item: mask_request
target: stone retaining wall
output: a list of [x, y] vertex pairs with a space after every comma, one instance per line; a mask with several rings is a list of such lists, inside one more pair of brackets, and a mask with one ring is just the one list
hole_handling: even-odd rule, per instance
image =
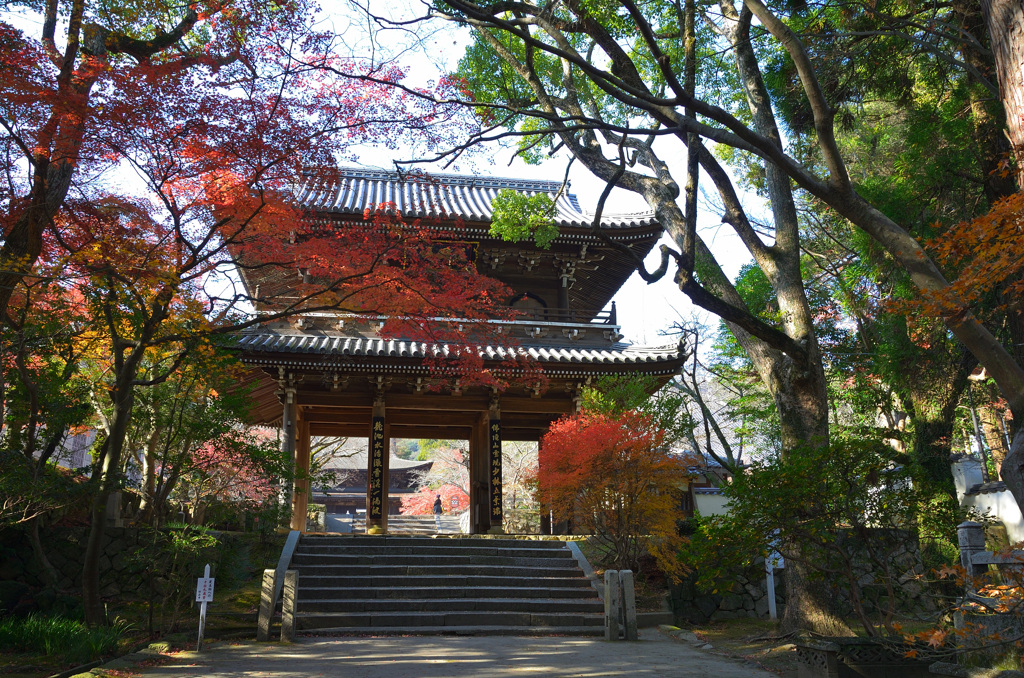
[[[767, 619], [769, 615], [764, 559], [759, 558], [741, 574], [735, 575], [732, 582], [723, 584], [717, 593], [703, 592], [696, 586], [697, 572], [692, 572], [679, 584], [670, 588], [669, 603], [677, 623], [702, 624], [706, 622], [749, 617]], [[776, 570], [774, 579], [777, 610], [781, 617], [785, 602], [784, 570]]]
[[[101, 596], [108, 597], [132, 594], [141, 591], [145, 584], [144, 578], [138, 577], [137, 570], [133, 572], [129, 559], [130, 552], [140, 547], [140, 531], [135, 528], [120, 528], [108, 527], [104, 534], [100, 567]], [[49, 528], [40, 535], [48, 559], [61, 576], [57, 587], [63, 590], [77, 590], [81, 588], [83, 561], [88, 535], [88, 527]], [[42, 586], [44, 582], [27, 537], [23, 532], [16, 530], [0, 532], [0, 581], [17, 581], [32, 586]]]
[[[136, 528], [121, 528], [107, 527], [104, 534], [100, 562], [100, 596], [106, 598], [144, 598], [148, 596], [149, 577], [145, 576], [148, 566], [132, 559], [132, 553], [152, 548], [152, 533]], [[57, 589], [76, 592], [81, 588], [84, 559], [88, 530], [85, 526], [47, 529], [41, 535], [46, 555], [60, 576]], [[34, 557], [27, 535], [19, 530], [0, 531], [0, 582], [17, 582], [35, 588], [44, 586], [39, 566]], [[246, 547], [242, 542], [255, 536], [236, 533], [213, 533], [219, 545], [204, 550], [200, 557], [205, 562], [210, 562], [216, 572], [222, 560], [247, 557], [239, 552]]]

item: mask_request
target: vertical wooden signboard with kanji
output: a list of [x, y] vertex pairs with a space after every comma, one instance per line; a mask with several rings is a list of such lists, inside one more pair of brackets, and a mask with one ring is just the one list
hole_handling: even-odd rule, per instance
[[386, 445], [384, 429], [385, 425], [385, 417], [372, 417], [369, 468], [369, 492], [368, 521], [370, 525], [378, 525], [383, 521], [384, 483], [385, 478], [384, 459], [386, 452]]
[[492, 418], [489, 421], [489, 458], [490, 486], [489, 501], [491, 518], [490, 523], [492, 530], [500, 531], [503, 525], [502, 490], [502, 464], [501, 431], [500, 419]]

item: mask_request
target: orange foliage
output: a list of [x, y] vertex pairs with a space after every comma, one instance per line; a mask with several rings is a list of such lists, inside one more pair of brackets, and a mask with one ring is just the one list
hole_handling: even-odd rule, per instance
[[1000, 291], [1001, 301], [997, 309], [1004, 310], [1017, 306], [1024, 291], [1024, 192], [1018, 192], [996, 202], [988, 213], [971, 221], [961, 223], [927, 244], [938, 262], [950, 270], [959, 271], [956, 280], [947, 288], [937, 293], [925, 293], [921, 302], [926, 311], [933, 315], [951, 316], [976, 305], [992, 291]]
[[557, 515], [571, 517], [576, 525], [593, 534], [608, 547], [614, 567], [636, 569], [638, 557], [649, 551], [668, 575], [677, 576], [682, 568], [675, 555], [681, 542], [677, 529], [677, 521], [683, 518], [677, 491], [697, 459], [672, 453], [664, 446], [665, 434], [651, 417], [633, 410], [619, 415], [584, 413], [559, 420], [542, 439], [539, 456], [538, 498]]

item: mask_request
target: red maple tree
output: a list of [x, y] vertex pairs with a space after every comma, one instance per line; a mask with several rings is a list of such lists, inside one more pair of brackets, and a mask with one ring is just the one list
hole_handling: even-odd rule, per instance
[[681, 571], [676, 555], [680, 541], [676, 522], [684, 517], [677, 492], [697, 460], [690, 455], [674, 454], [665, 445], [665, 433], [651, 417], [635, 411], [626, 411], [620, 414], [586, 413], [566, 417], [553, 424], [541, 441], [538, 478], [538, 498], [556, 515], [571, 518], [576, 526], [591, 534], [608, 550], [607, 562], [617, 568], [638, 569], [640, 557], [650, 552], [664, 572], [674, 575]]
[[280, 461], [276, 454], [276, 441], [267, 439], [258, 432], [233, 431], [207, 442], [192, 452], [189, 467], [181, 476], [175, 491], [177, 500], [189, 508], [194, 524], [202, 524], [204, 511], [214, 501], [224, 502], [251, 507], [255, 507], [274, 496], [280, 488], [272, 479], [281, 474]]
[[404, 515], [428, 515], [433, 514], [433, 506], [437, 496], [441, 496], [443, 513], [448, 514], [465, 510], [469, 505], [469, 497], [461, 488], [450, 484], [445, 484], [434, 488], [427, 486], [420, 488], [418, 493], [402, 497], [400, 513]]
[[[376, 140], [386, 147], [399, 143], [405, 130], [422, 131], [445, 122], [442, 107], [422, 98], [411, 100], [384, 85], [403, 76], [395, 69], [369, 69], [330, 55], [335, 35], [315, 30], [317, 7], [305, 0], [276, 3], [242, 0], [92, 6], [84, 0], [54, 0], [41, 5], [41, 33], [35, 39], [0, 21], [0, 89], [6, 108], [0, 120], [5, 181], [0, 183], [0, 323], [10, 326], [11, 310], [33, 303], [28, 287], [41, 275], [79, 294], [89, 311], [91, 335], [102, 337], [111, 363], [104, 393], [110, 403], [110, 431], [98, 449], [100, 470], [85, 557], [83, 589], [87, 621], [102, 620], [98, 578], [107, 497], [117, 486], [136, 390], [168, 378], [194, 350], [208, 350], [214, 335], [232, 332], [247, 324], [325, 308], [391, 315], [412, 334], [450, 338], [469, 362], [481, 359], [460, 323], [427, 323], [437, 316], [472, 320], [497, 313], [504, 290], [477, 273], [468, 254], [437, 229], [403, 221], [382, 205], [363, 223], [342, 228], [305, 213], [294, 202], [294, 192], [313, 168], [335, 166], [352, 143]], [[255, 301], [236, 284], [235, 267], [284, 272], [292, 283], [290, 297], [268, 285]], [[160, 350], [162, 369], [140, 377], [140, 366], [154, 349]], [[273, 311], [256, 319], [245, 312], [253, 301]]]

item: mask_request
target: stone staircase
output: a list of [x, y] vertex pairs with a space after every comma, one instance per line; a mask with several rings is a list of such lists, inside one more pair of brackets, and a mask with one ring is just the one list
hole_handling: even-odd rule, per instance
[[[433, 535], [437, 534], [433, 515], [408, 515], [394, 514], [388, 516], [388, 533], [394, 535]], [[365, 534], [365, 523], [362, 515], [358, 518], [345, 514], [328, 514], [325, 519], [325, 532], [343, 534]], [[444, 514], [441, 518], [441, 534], [461, 534], [460, 518], [459, 514]]]
[[[388, 515], [388, 533], [392, 535], [433, 535], [437, 533], [436, 527], [433, 515], [399, 515]], [[441, 534], [460, 534], [459, 516], [450, 514], [442, 514], [441, 519]]]
[[299, 633], [394, 634], [587, 635], [603, 635], [603, 604], [564, 542], [460, 537], [429, 538], [409, 536], [305, 536], [300, 541], [289, 567], [299, 573], [295, 626]]

